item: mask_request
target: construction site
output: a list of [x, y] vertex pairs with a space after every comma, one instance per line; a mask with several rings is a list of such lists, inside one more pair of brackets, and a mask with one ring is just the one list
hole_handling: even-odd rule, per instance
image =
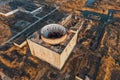
[[0, 0], [0, 80], [120, 80], [120, 22], [120, 14], [119, 16], [120, 9], [119, 0], [115, 0], [111, 2], [110, 0], [70, 0], [13, 0]]

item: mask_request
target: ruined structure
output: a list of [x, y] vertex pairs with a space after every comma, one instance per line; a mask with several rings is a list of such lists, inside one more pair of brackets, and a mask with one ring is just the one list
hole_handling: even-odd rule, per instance
[[120, 80], [120, 40], [120, 14], [119, 16], [120, 9], [119, 0], [94, 0], [90, 2], [92, 0], [0, 0], [0, 80]]
[[41, 30], [40, 32], [40, 30], [36, 32], [28, 38], [28, 41], [27, 39], [32, 55], [33, 55], [49, 63], [55, 67], [59, 69], [61, 69], [64, 65], [64, 64], [70, 55], [70, 54], [74, 47], [76, 45], [78, 32], [77, 31], [73, 31], [73, 32], [69, 30], [66, 30], [65, 27], [61, 26], [63, 25], [55, 24], [51, 24], [44, 26]]

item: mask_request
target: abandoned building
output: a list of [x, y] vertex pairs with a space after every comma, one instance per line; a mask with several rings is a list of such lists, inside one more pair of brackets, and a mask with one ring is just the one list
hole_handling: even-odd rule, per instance
[[[18, 47], [21, 48], [28, 43], [30, 50], [32, 55], [37, 57], [47, 62], [53, 66], [59, 69], [63, 69], [62, 68], [69, 57], [76, 44], [79, 30], [79, 26], [75, 26], [78, 24], [76, 23], [73, 24], [75, 25], [70, 26], [69, 23], [72, 22], [73, 15], [71, 14], [67, 14], [59, 11], [57, 7], [49, 7], [45, 5], [40, 7], [31, 12], [29, 12], [20, 8], [19, 11], [14, 13], [15, 15], [15, 19], [14, 17], [10, 19], [9, 23], [11, 27], [11, 29], [14, 33], [16, 31], [15, 35], [7, 41], [6, 41], [7, 43], [11, 41], [13, 41], [13, 44]], [[23, 16], [20, 16], [19, 13], [25, 14], [25, 18], [23, 19], [22, 20]], [[29, 18], [26, 16], [31, 16], [32, 18], [30, 21]], [[82, 24], [81, 21], [80, 24]], [[33, 31], [30, 30], [33, 29]], [[17, 18], [21, 18], [19, 19]], [[11, 21], [12, 19], [12, 23]], [[26, 40], [27, 38], [27, 42]], [[36, 31], [37, 30], [39, 31]]]
[[[41, 59], [46, 61], [59, 69], [61, 69], [69, 55], [70, 55], [70, 53], [74, 47], [76, 43], [77, 39], [77, 34], [73, 33], [69, 33], [69, 35], [66, 31], [65, 28], [57, 24], [50, 24], [48, 25], [42, 28], [44, 29], [41, 30], [41, 34], [42, 34], [41, 36], [39, 32], [34, 33], [30, 39], [28, 39], [28, 43], [31, 51], [32, 53], [32, 55], [39, 57]], [[52, 30], [50, 28], [50, 26], [53, 30], [54, 27], [55, 31], [55, 32]], [[47, 29], [51, 31], [48, 31], [46, 31], [48, 30], [45, 28], [49, 28]]]
[[[76, 22], [73, 26], [68, 25], [71, 21], [73, 17], [73, 15], [71, 14], [67, 14], [59, 11], [58, 8], [59, 7], [49, 7], [45, 5], [40, 5], [42, 6], [37, 7], [33, 10], [28, 10], [28, 7], [27, 10], [24, 4], [21, 4], [22, 7], [24, 7], [24, 9], [18, 6], [18, 7], [16, 6], [15, 10], [10, 10], [13, 12], [9, 12], [5, 14], [3, 15], [7, 17], [8, 17], [10, 15], [14, 16], [8, 19], [8, 21], [13, 35], [13, 36], [4, 43], [8, 43], [12, 41], [14, 45], [20, 48], [21, 48], [28, 43], [32, 55], [33, 55], [47, 62], [53, 66], [59, 69], [62, 69], [66, 61], [69, 57], [76, 44], [79, 30]], [[14, 2], [10, 4], [13, 5], [14, 3]], [[33, 31], [30, 30], [33, 29]], [[23, 15], [18, 15], [21, 14]], [[7, 14], [9, 13], [9, 15]], [[24, 15], [24, 19], [23, 17]], [[27, 42], [26, 40], [27, 38]], [[29, 19], [30, 18], [32, 19]], [[37, 30], [39, 31], [36, 31]]]
[[[62, 68], [64, 65], [66, 61], [70, 55], [76, 44], [79, 30], [80, 26], [79, 24], [79, 27], [77, 26], [78, 24], [77, 24], [73, 26], [72, 25], [70, 29], [68, 29], [64, 26], [66, 23], [64, 22], [69, 22], [71, 19], [72, 15], [68, 15], [63, 21], [59, 22], [59, 24], [52, 23], [47, 25], [46, 25], [39, 30], [33, 33], [27, 40], [29, 46], [32, 54], [33, 55], [49, 63], [53, 66], [57, 68], [58, 69], [62, 69]], [[81, 24], [83, 24], [83, 22], [78, 23]], [[74, 27], [74, 29], [71, 28]], [[66, 26], [69, 27], [71, 26]], [[63, 23], [64, 25], [62, 25]]]
[[[77, 36], [79, 31], [78, 26], [76, 27], [77, 24], [72, 25], [74, 26], [69, 26], [69, 24], [71, 21], [73, 16], [72, 14], [68, 14], [60, 12], [57, 7], [49, 7], [45, 5], [45, 6], [40, 7], [33, 11], [29, 13], [20, 9], [20, 11], [14, 13], [15, 17], [10, 18], [8, 21], [11, 28], [11, 30], [14, 35], [8, 40], [4, 43], [8, 43], [12, 41], [13, 41], [13, 44], [18, 47], [21, 48], [28, 43], [29, 46], [32, 54], [33, 55], [49, 63], [55, 67], [59, 69], [61, 69], [64, 65], [66, 61], [70, 55], [76, 44], [77, 40]], [[23, 20], [23, 16], [21, 15], [22, 16], [18, 15], [21, 13], [24, 14], [26, 16]], [[37, 32], [35, 32], [34, 31], [32, 35], [29, 35], [32, 33], [31, 29], [35, 29], [33, 30]], [[31, 15], [32, 19], [30, 21], [30, 17]], [[37, 28], [40, 30], [36, 31]], [[28, 36], [29, 36], [28, 40], [27, 38]], [[36, 27], [37, 26], [38, 26], [40, 27]], [[29, 19], [28, 17], [29, 15]], [[27, 39], [27, 41], [25, 40]]]

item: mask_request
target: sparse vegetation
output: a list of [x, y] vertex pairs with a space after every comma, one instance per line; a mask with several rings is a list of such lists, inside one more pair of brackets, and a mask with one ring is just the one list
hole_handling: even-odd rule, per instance
[[[102, 80], [120, 80], [120, 29], [120, 16], [119, 12], [116, 12], [113, 16], [112, 22], [108, 23], [105, 29], [105, 31], [98, 48], [96, 51], [90, 49], [90, 45], [94, 43], [96, 38], [100, 33], [100, 31], [101, 27], [99, 26], [100, 22], [101, 21], [89, 20], [91, 19], [86, 19], [80, 10], [86, 11], [84, 10], [105, 14], [107, 14], [109, 9], [120, 10], [120, 6], [119, 5], [120, 1], [118, 0], [112, 0], [114, 1], [108, 0], [96, 0], [92, 6], [88, 7], [85, 5], [87, 0], [34, 0], [32, 1], [38, 4], [45, 4], [49, 6], [53, 6], [55, 5], [60, 6], [59, 12], [64, 13], [72, 13], [76, 16], [77, 14], [78, 21], [73, 19], [73, 22], [77, 23], [82, 16], [82, 19], [86, 21], [85, 22], [79, 34], [78, 42], [70, 57], [62, 70], [57, 70], [47, 63], [31, 55], [28, 44], [27, 44], [22, 48], [21, 49], [15, 46], [10, 44], [9, 46], [7, 45], [1, 46], [5, 41], [6, 41], [13, 35], [11, 31], [10, 26], [13, 25], [14, 21], [16, 21], [16, 19], [20, 20], [14, 15], [10, 15], [12, 16], [7, 17], [0, 15], [0, 71], [4, 73], [8, 76], [14, 80], [33, 80], [37, 79], [36, 76], [40, 77], [40, 80], [74, 80], [76, 75], [84, 79], [86, 75], [91, 79]], [[27, 16], [27, 14], [22, 15], [21, 16], [19, 12], [19, 17], [24, 16], [22, 17], [27, 18], [27, 20], [31, 22], [35, 20], [37, 20], [36, 19]], [[50, 18], [57, 19], [54, 17], [58, 17], [57, 13], [49, 17]], [[4, 0], [0, 0], [1, 1], [6, 1]], [[10, 20], [15, 20], [13, 21]]]

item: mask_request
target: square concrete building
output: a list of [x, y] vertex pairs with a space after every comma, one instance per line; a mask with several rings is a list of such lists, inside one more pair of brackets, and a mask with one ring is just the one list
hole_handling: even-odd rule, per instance
[[39, 30], [33, 33], [27, 40], [29, 46], [32, 54], [33, 55], [41, 59], [42, 60], [47, 62], [58, 69], [62, 69], [66, 61], [70, 55], [75, 46], [77, 42], [78, 32], [79, 32], [78, 25], [77, 27], [75, 26], [76, 27], [72, 26], [77, 29], [72, 30], [72, 28], [69, 30], [67, 29], [63, 26], [59, 24], [49, 24], [45, 26]]

